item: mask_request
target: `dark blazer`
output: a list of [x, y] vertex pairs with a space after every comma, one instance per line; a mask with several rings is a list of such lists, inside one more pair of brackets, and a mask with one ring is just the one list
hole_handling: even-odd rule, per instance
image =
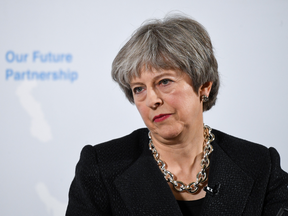
[[[82, 151], [81, 156], [76, 168], [76, 173], [69, 192], [69, 202], [66, 215], [70, 216], [121, 215], [126, 216], [133, 215], [178, 216], [182, 215], [174, 196], [155, 161], [148, 147], [148, 129], [139, 129], [127, 136], [94, 146], [85, 146]], [[279, 155], [274, 148], [269, 148], [230, 136], [214, 129], [215, 139], [212, 143], [214, 150], [210, 156], [211, 160], [208, 182], [208, 186], [214, 189], [214, 193], [207, 192], [203, 203], [201, 215], [227, 215], [231, 216], [242, 215], [256, 216], [261, 215], [288, 215], [288, 174], [281, 169]]]

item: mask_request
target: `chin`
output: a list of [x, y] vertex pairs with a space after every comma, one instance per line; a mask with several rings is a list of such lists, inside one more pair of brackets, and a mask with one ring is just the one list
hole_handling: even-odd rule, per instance
[[174, 139], [180, 135], [182, 133], [183, 129], [181, 126], [175, 127], [175, 125], [173, 126], [168, 126], [164, 127], [164, 126], [160, 128], [155, 128], [155, 130], [151, 130], [152, 134], [154, 134], [161, 137], [162, 139], [169, 140]]

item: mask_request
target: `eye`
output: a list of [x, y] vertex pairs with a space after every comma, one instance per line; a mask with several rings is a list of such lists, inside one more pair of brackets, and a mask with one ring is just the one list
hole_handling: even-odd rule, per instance
[[159, 85], [167, 85], [171, 82], [173, 82], [169, 79], [161, 79], [163, 80], [159, 81]]
[[134, 89], [133, 87], [133, 92], [134, 94], [138, 94], [142, 92], [144, 89], [143, 87], [135, 87]]

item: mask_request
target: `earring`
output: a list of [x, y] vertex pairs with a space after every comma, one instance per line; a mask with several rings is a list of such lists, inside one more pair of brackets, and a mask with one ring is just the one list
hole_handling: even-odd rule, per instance
[[205, 96], [207, 95], [202, 95], [201, 100], [204, 102], [208, 102], [209, 101], [209, 97]]

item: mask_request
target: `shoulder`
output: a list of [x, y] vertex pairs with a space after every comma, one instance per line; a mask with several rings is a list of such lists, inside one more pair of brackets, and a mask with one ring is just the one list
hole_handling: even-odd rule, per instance
[[220, 131], [213, 129], [212, 132], [215, 136], [215, 141], [216, 145], [224, 151], [233, 161], [235, 163], [243, 170], [248, 173], [252, 176], [256, 177], [256, 175], [268, 175], [272, 172], [285, 172], [281, 169], [280, 164], [280, 158], [279, 154], [276, 149], [272, 147], [268, 148], [262, 145], [229, 135]]
[[255, 143], [247, 140], [235, 137], [236, 136], [229, 135], [220, 131], [213, 129], [212, 132], [215, 136], [215, 140], [220, 147], [227, 153], [240, 155], [243, 154], [247, 156], [255, 156], [256, 153], [258, 155], [263, 153], [265, 154], [269, 154], [269, 152], [268, 148], [260, 144]]
[[[93, 147], [96, 149], [116, 148], [118, 145], [121, 149], [123, 146], [128, 147], [133, 147], [134, 144], [140, 142], [141, 142], [147, 138], [148, 138], [148, 129], [146, 128], [140, 128], [125, 136], [119, 138], [113, 139], [109, 141], [98, 144]], [[116, 144], [117, 146], [115, 146]]]
[[[270, 157], [277, 157], [276, 154], [271, 155], [271, 150], [264, 146], [259, 144], [255, 143], [239, 138], [232, 136], [217, 130], [212, 129], [212, 132], [215, 136], [215, 145], [217, 145], [229, 156], [231, 160], [247, 173], [255, 177], [260, 174], [261, 176], [265, 173], [270, 173], [272, 161], [274, 160]], [[276, 149], [271, 148], [273, 153]]]
[[141, 144], [148, 140], [148, 129], [146, 128], [141, 128], [136, 130], [129, 134], [119, 138], [114, 139], [101, 143], [94, 145], [88, 145], [84, 147], [81, 154], [93, 151], [100, 152], [105, 152], [108, 154], [112, 153], [113, 154], [116, 152], [120, 152], [124, 150], [134, 150], [140, 147], [141, 149]]
[[88, 145], [83, 148], [81, 154], [80, 158], [84, 160], [88, 163], [91, 159], [104, 169], [108, 167], [119, 169], [124, 168], [130, 164], [134, 161], [141, 155], [143, 151], [148, 145], [149, 140], [148, 137], [148, 128], [142, 128], [134, 131], [128, 135], [115, 139], [95, 145], [94, 146]]
[[[268, 148], [262, 145], [232, 136], [216, 130], [212, 130], [212, 132], [215, 136], [215, 140], [212, 144], [215, 150], [216, 155], [211, 155], [217, 163], [229, 162], [231, 167], [236, 165], [248, 176], [254, 180], [254, 186], [251, 192], [251, 196], [250, 201], [256, 203], [260, 201], [263, 208], [262, 215], [275, 215], [284, 209], [288, 209], [288, 174], [280, 168], [280, 157], [277, 151], [273, 147]], [[228, 156], [230, 160], [226, 160], [218, 157], [224, 155]], [[224, 167], [229, 166], [229, 164], [225, 163]], [[221, 173], [225, 176], [225, 171]]]
[[118, 159], [122, 158], [126, 155], [131, 157], [131, 155], [136, 155], [140, 154], [145, 146], [148, 146], [148, 129], [146, 128], [142, 128], [134, 131], [128, 135], [99, 144], [93, 146], [94, 150], [98, 152], [97, 153], [101, 159], [108, 158], [113, 158], [114, 161]]
[[111, 185], [115, 178], [123, 172], [140, 155], [144, 145], [148, 146], [148, 130], [144, 128], [143, 129], [139, 129], [126, 136], [92, 146], [93, 145], [87, 145], [82, 149], [79, 162], [77, 163], [75, 176], [70, 188], [69, 195], [69, 205], [67, 211], [72, 215], [82, 215], [85, 211], [84, 215], [96, 215], [104, 215], [104, 212], [110, 212], [109, 205], [109, 201], [107, 185]]

